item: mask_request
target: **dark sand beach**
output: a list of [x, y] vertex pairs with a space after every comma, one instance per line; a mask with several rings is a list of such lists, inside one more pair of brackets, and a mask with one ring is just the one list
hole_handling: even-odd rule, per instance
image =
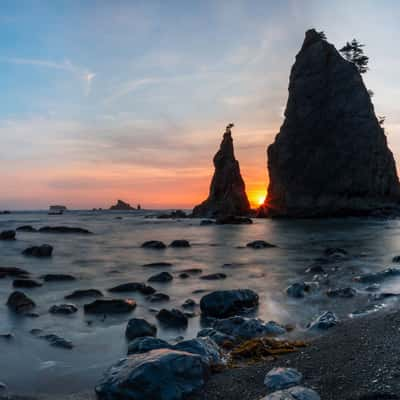
[[400, 312], [392, 310], [351, 320], [347, 320], [324, 335], [310, 341], [308, 347], [298, 352], [279, 358], [275, 361], [257, 363], [239, 368], [229, 369], [212, 376], [205, 388], [202, 392], [191, 398], [191, 400], [257, 400], [266, 395], [266, 389], [263, 382], [266, 374], [272, 367], [292, 367], [298, 369], [304, 376], [303, 386], [312, 388], [318, 392], [322, 400], [394, 400], [400, 398], [400, 361], [397, 350], [400, 340]]

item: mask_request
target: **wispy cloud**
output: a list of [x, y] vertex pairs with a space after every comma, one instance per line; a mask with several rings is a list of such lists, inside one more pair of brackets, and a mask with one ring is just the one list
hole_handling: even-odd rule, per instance
[[52, 60], [36, 59], [29, 58], [11, 57], [0, 57], [0, 62], [21, 65], [28, 65], [36, 67], [47, 68], [61, 70], [71, 73], [79, 79], [83, 81], [85, 94], [89, 95], [90, 93], [92, 82], [96, 75], [96, 74], [91, 71], [87, 68], [77, 65], [73, 63], [67, 59], [61, 62]]

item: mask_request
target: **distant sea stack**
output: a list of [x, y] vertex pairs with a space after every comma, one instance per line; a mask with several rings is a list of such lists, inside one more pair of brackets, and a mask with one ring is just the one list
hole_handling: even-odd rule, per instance
[[270, 181], [266, 200], [260, 211], [260, 216], [286, 216], [310, 217], [344, 215], [363, 215], [378, 209], [395, 205], [399, 200], [400, 188], [394, 158], [388, 147], [385, 134], [376, 117], [369, 93], [356, 66], [342, 57], [332, 44], [328, 43], [319, 33], [313, 29], [306, 32], [305, 40], [290, 73], [289, 93], [284, 122], [274, 142], [268, 149], [268, 166]]
[[242, 178], [238, 161], [235, 159], [231, 129], [234, 124], [229, 124], [226, 129], [220, 147], [213, 160], [215, 169], [210, 188], [209, 197], [202, 203], [193, 209], [193, 217], [221, 217], [230, 215], [235, 216], [240, 216], [249, 214], [250, 210], [250, 205], [245, 190], [245, 184]]
[[130, 210], [136, 210], [130, 204], [123, 201], [122, 200], [118, 200], [116, 204], [111, 206], [110, 209], [111, 210], [125, 211]]

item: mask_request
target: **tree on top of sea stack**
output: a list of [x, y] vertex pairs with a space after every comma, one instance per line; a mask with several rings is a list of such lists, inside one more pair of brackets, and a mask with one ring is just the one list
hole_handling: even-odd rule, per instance
[[266, 201], [260, 210], [260, 215], [269, 216], [297, 216], [304, 217], [338, 215], [354, 215], [367, 214], [383, 207], [391, 207], [398, 204], [400, 197], [400, 188], [394, 158], [388, 147], [384, 131], [376, 116], [370, 96], [361, 77], [359, 66], [343, 58], [334, 46], [321, 37], [314, 29], [306, 32], [305, 40], [290, 73], [289, 94], [283, 124], [273, 143], [268, 147], [268, 168], [270, 180]]
[[193, 217], [207, 217], [238, 216], [247, 215], [250, 211], [250, 206], [245, 189], [245, 184], [242, 178], [238, 161], [235, 158], [231, 130], [235, 124], [230, 123], [226, 128], [219, 150], [214, 157], [214, 161], [215, 170], [210, 187], [209, 197], [202, 203], [193, 209]]

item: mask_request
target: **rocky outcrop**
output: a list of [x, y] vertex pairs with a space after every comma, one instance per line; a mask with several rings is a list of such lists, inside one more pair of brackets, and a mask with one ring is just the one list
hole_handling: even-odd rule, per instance
[[231, 128], [234, 124], [228, 124], [219, 150], [214, 157], [214, 163], [215, 169], [210, 188], [209, 197], [202, 203], [193, 209], [193, 217], [217, 217], [229, 215], [247, 215], [250, 211], [250, 205], [245, 190], [245, 184], [241, 176], [239, 164], [234, 155], [233, 141], [231, 134]]
[[110, 210], [117, 211], [125, 211], [134, 210], [136, 209], [129, 204], [121, 200], [117, 200], [117, 202], [116, 204], [111, 206], [110, 209]]
[[268, 166], [270, 181], [266, 201], [259, 213], [263, 216], [288, 216], [311, 217], [338, 215], [363, 215], [380, 208], [391, 207], [397, 203], [400, 197], [399, 181], [393, 156], [388, 147], [384, 131], [376, 117], [369, 93], [356, 66], [342, 57], [332, 44], [328, 43], [319, 33], [312, 29], [306, 32], [305, 40], [290, 73], [289, 95], [285, 113], [285, 119], [275, 140], [268, 148]]

